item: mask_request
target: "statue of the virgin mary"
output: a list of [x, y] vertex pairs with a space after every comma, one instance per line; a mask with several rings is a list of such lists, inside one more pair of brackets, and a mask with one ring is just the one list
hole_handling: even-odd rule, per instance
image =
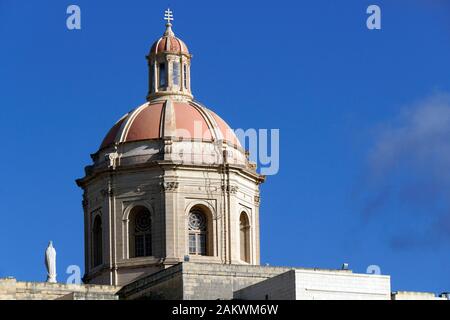
[[52, 241], [50, 241], [45, 253], [45, 263], [47, 270], [47, 282], [54, 283], [56, 283], [56, 252], [54, 247], [53, 246]]

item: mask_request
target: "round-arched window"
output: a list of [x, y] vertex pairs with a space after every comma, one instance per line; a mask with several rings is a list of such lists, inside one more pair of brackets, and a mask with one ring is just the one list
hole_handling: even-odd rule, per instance
[[93, 246], [93, 267], [95, 267], [101, 265], [103, 261], [103, 255], [102, 251], [103, 251], [102, 239], [103, 235], [102, 230], [102, 222], [101, 218], [98, 214], [94, 219], [93, 228], [93, 242], [92, 240]]
[[248, 218], [246, 213], [242, 212], [240, 216], [240, 256], [241, 260], [250, 263], [250, 227]]
[[136, 206], [131, 210], [130, 215], [129, 235], [130, 251], [130, 257], [137, 257], [152, 256], [152, 248], [151, 217], [150, 213], [148, 209], [142, 206]]
[[189, 215], [188, 219], [189, 235], [189, 254], [194, 255], [207, 255], [207, 221], [205, 215], [199, 210], [193, 210]]

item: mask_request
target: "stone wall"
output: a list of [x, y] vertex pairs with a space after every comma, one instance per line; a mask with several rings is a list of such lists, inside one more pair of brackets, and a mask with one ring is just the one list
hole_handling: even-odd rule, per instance
[[382, 275], [356, 274], [348, 270], [297, 269], [296, 269], [253, 285], [236, 292], [235, 297], [239, 299], [250, 300], [250, 299], [287, 300], [390, 300], [390, 277]]
[[68, 284], [39, 282], [20, 282], [13, 278], [7, 278], [3, 279], [0, 279], [0, 300], [83, 300], [118, 300], [116, 293], [120, 288], [119, 287], [100, 285]]
[[240, 300], [296, 300], [295, 281], [295, 270], [290, 270], [279, 275], [257, 283], [237, 291], [234, 294], [234, 298]]
[[390, 300], [391, 291], [390, 276], [382, 275], [360, 274], [349, 271], [337, 270], [324, 271], [320, 270], [315, 271], [301, 270], [295, 270], [296, 299], [299, 300]]
[[[217, 141], [181, 139], [160, 139], [129, 142], [102, 149], [93, 156], [95, 164], [87, 168], [85, 177], [76, 181], [84, 189], [83, 199], [85, 234], [85, 273], [84, 282], [92, 284], [126, 285], [146, 274], [180, 263], [189, 252], [189, 229], [188, 225], [190, 210], [194, 207], [203, 211], [207, 225], [206, 255], [192, 255], [191, 260], [206, 263], [256, 265], [260, 263], [259, 211], [260, 201], [259, 186], [264, 180], [249, 163], [243, 149]], [[133, 251], [133, 216], [131, 212], [135, 206], [143, 206], [150, 212], [152, 229], [151, 236], [152, 250], [151, 256], [144, 259], [136, 258]], [[102, 233], [102, 261], [94, 261], [93, 227], [95, 219], [101, 219]], [[240, 216], [248, 218], [245, 236], [241, 237]]]
[[195, 300], [203, 299], [208, 300], [222, 299], [227, 300], [233, 299], [233, 293], [240, 289], [275, 276], [290, 270], [290, 268], [247, 265], [227, 265], [203, 263], [184, 262], [154, 274], [152, 274], [123, 287], [119, 293], [121, 299], [172, 299]]
[[153, 300], [181, 300], [183, 296], [182, 267], [182, 263], [174, 266], [141, 278], [123, 287], [118, 293], [121, 299], [130, 300], [148, 299]]
[[290, 300], [297, 299], [301, 300], [306, 299], [390, 299], [390, 277], [379, 275], [356, 274], [349, 270], [337, 270], [279, 267], [244, 265], [228, 265], [209, 263], [184, 262], [154, 274], [149, 275], [126, 286], [118, 293], [121, 299], [170, 299], [199, 300], [264, 299], [283, 299]]
[[262, 281], [288, 271], [293, 268], [246, 265], [222, 265], [212, 264], [190, 263], [183, 263], [183, 300], [213, 300], [217, 299], [226, 300], [230, 300], [234, 298], [234, 292], [251, 285]]

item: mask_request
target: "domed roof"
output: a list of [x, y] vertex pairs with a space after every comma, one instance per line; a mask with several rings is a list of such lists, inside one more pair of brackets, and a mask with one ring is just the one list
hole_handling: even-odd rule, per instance
[[100, 149], [102, 149], [114, 144], [145, 140], [158, 139], [169, 137], [179, 138], [185, 140], [192, 140], [213, 141], [222, 140], [236, 147], [242, 148], [235, 134], [225, 121], [212, 111], [194, 101], [184, 101], [160, 100], [146, 103], [123, 116], [109, 131], [102, 143]]
[[157, 54], [161, 52], [171, 52], [179, 54], [184, 54], [189, 55], [189, 51], [186, 45], [183, 41], [178, 38], [174, 36], [163, 36], [154, 43], [151, 48], [150, 53], [151, 54]]
[[189, 51], [185, 43], [180, 39], [175, 36], [171, 28], [171, 24], [166, 24], [166, 30], [163, 36], [158, 39], [151, 47], [150, 54], [157, 54], [163, 52], [169, 52], [178, 54], [182, 54], [189, 55]]

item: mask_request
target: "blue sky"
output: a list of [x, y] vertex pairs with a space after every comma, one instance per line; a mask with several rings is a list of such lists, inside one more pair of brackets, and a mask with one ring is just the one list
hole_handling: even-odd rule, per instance
[[[450, 2], [437, 0], [367, 1], [190, 1], [171, 0], [170, 5], [175, 14], [174, 30], [188, 45], [193, 54], [192, 85], [195, 97], [217, 112], [234, 128], [280, 128], [280, 171], [262, 186], [261, 227], [262, 264], [336, 268], [346, 261], [355, 272], [365, 272], [368, 265], [379, 265], [383, 274], [391, 274], [393, 290], [450, 291], [450, 147]], [[1, 71], [0, 76], [1, 135], [4, 152], [0, 158], [1, 172], [0, 276], [14, 276], [21, 280], [45, 281], [43, 254], [49, 240], [53, 240], [58, 253], [59, 281], [66, 280], [65, 268], [73, 263], [83, 266], [83, 229], [81, 192], [75, 184], [109, 128], [120, 116], [144, 102], [147, 91], [147, 71], [145, 57], [152, 43], [164, 31], [163, 12], [169, 4], [165, 1], [133, 1], [133, 5], [117, 1], [30, 1], [0, 0]], [[82, 31], [69, 31], [66, 27], [66, 7], [71, 4], [80, 5], [82, 13]], [[366, 27], [366, 7], [377, 3], [382, 9], [382, 30], [369, 31]]]

